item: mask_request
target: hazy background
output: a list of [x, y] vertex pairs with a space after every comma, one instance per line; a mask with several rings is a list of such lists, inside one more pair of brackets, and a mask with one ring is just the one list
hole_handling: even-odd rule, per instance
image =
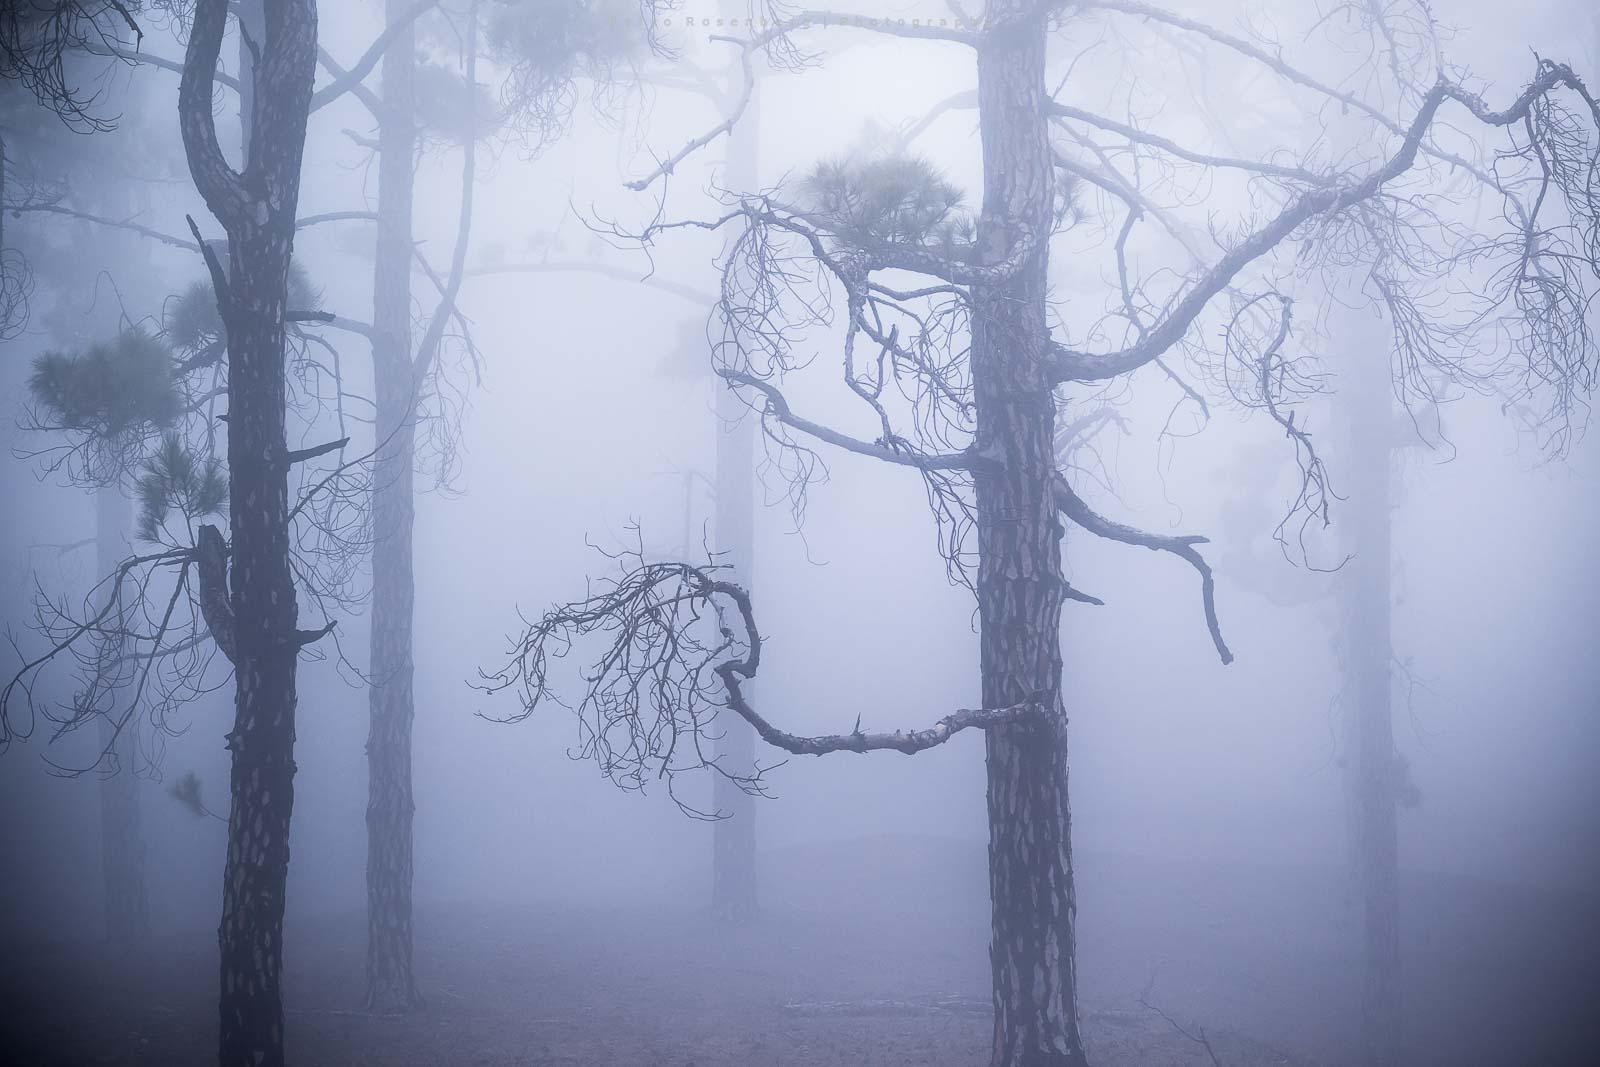
[[[706, 310], [659, 291], [594, 275], [539, 273], [470, 276], [461, 302], [487, 361], [465, 420], [463, 470], [453, 491], [419, 498], [417, 538], [416, 891], [423, 918], [442, 905], [536, 909], [551, 902], [693, 911], [708, 897], [711, 828], [682, 817], [661, 789], [625, 795], [566, 751], [578, 738], [572, 717], [555, 708], [513, 727], [478, 718], [512, 709], [467, 687], [480, 667], [497, 667], [518, 616], [578, 595], [605, 563], [584, 542], [615, 546], [636, 519], [649, 543], [670, 551], [712, 518], [702, 490], [684, 515], [684, 471], [712, 469], [711, 384], [661, 367], [702, 332]], [[1281, 608], [1243, 585], [1303, 583], [1250, 517], [1276, 514], [1293, 460], [1274, 432], [1224, 412], [1163, 462], [1151, 440], [1172, 399], [1152, 390], [1129, 408], [1136, 432], [1119, 451], [1120, 519], [1212, 536], [1222, 623], [1238, 662], [1220, 667], [1203, 628], [1195, 574], [1175, 559], [1068, 533], [1068, 573], [1107, 606], [1068, 605], [1065, 628], [1076, 847], [1086, 885], [1077, 917], [1087, 939], [1116, 887], [1095, 876], [1107, 854], [1230, 869], [1243, 885], [1295, 868], [1342, 880], [1344, 853], [1334, 702], [1339, 683], [1332, 602]], [[1424, 800], [1402, 814], [1402, 868], [1587, 899], [1600, 876], [1600, 661], [1593, 644], [1600, 613], [1600, 441], [1587, 436], [1564, 464], [1546, 465], [1487, 402], [1468, 399], [1445, 414], [1455, 455], [1410, 451], [1395, 523], [1397, 653], [1426, 688], [1396, 707], [1397, 736]], [[906, 472], [836, 455], [797, 535], [776, 483], [757, 522], [756, 606], [769, 639], [757, 692], [770, 718], [796, 733], [919, 725], [978, 699], [971, 596], [947, 583], [919, 481]], [[951, 884], [982, 889], [986, 828], [981, 738], [975, 732], [922, 755], [794, 759], [771, 775], [776, 799], [758, 806], [765, 906], [807, 908], [842, 891], [825, 854], [870, 859], [884, 838], [921, 841]], [[661, 92], [649, 111], [603, 121], [580, 105], [573, 134], [531, 161], [513, 143], [485, 154], [471, 263], [602, 257], [644, 269], [642, 258], [602, 246], [574, 219], [574, 210], [637, 222], [652, 205], [620, 185], [709, 123], [707, 104]], [[0, 760], [0, 937], [96, 937], [101, 918], [95, 783], [50, 776], [41, 759], [85, 750], [47, 750], [37, 737]], [[364, 902], [366, 697], [327, 662], [302, 664], [289, 928], [307, 916], [360, 916]], [[844, 47], [820, 69], [769, 79], [763, 90], [762, 175], [770, 182], [919, 114], [971, 76], [939, 48], [833, 36]], [[12, 415], [40, 339], [26, 336], [2, 348], [0, 614], [26, 650], [32, 588], [84, 590], [92, 579], [92, 549], [61, 555], [48, 548], [93, 534], [91, 497], [36, 477]], [[226, 803], [229, 690], [186, 710], [187, 733], [168, 741], [163, 780], [142, 791], [152, 920], [158, 932], [214, 927], [225, 827], [193, 816], [164, 794], [167, 784], [192, 769], [214, 804]], [[1595, 68], [1595, 29], [1576, 3], [1451, 3], [1435, 9], [1466, 29], [1450, 46], [1501, 98], [1531, 69], [1530, 49]], [[331, 310], [361, 318], [370, 314], [369, 231], [358, 224], [309, 231], [296, 246]], [[313, 117], [301, 214], [347, 207], [373, 183], [338, 130], [363, 121], [348, 102]], [[66, 223], [59, 230], [116, 279], [139, 277], [176, 289], [199, 274], [194, 257]], [[120, 138], [173, 138], [176, 77], [129, 72], [124, 129], [80, 142], [85, 167]], [[417, 231], [436, 260], [445, 259], [454, 222], [457, 154], [424, 160]], [[972, 114], [955, 112], [918, 144], [977, 197]], [[353, 57], [374, 29], [376, 4], [323, 5], [323, 41], [336, 56]], [[661, 276], [711, 291], [714, 244], [667, 240], [655, 251]], [[828, 338], [817, 338], [818, 365], [799, 395], [818, 416], [843, 413]], [[142, 219], [175, 233], [194, 195], [178, 179], [154, 187]], [[681, 207], [695, 206], [710, 172], [688, 167], [672, 184]], [[343, 648], [364, 662], [365, 621], [340, 620]], [[87, 316], [95, 298], [75, 291], [40, 298]], [[944, 892], [936, 882], [903, 886], [902, 909]], [[350, 368], [367, 364], [365, 342], [337, 337]], [[668, 33], [703, 58], [705, 30]], [[972, 936], [985, 936], [988, 916], [968, 911]], [[1243, 584], [1234, 559], [1258, 560]], [[710, 781], [679, 784], [708, 799]]]

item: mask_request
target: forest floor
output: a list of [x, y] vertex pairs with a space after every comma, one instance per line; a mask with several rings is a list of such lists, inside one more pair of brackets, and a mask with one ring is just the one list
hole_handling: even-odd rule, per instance
[[[285, 980], [291, 1064], [709, 1067], [980, 1067], [989, 1060], [986, 924], [981, 878], [950, 881], [950, 843], [895, 839], [841, 853], [838, 848], [766, 857], [767, 914], [750, 926], [724, 928], [688, 908], [645, 911], [635, 905], [431, 906], [419, 912], [416, 963], [427, 1005], [405, 1018], [359, 1012], [365, 931], [359, 914], [302, 919], [288, 930]], [[1170, 862], [1083, 856], [1079, 915], [1083, 1029], [1091, 1060], [1100, 1066], [1326, 1064], [1350, 1062], [1355, 1000], [1352, 931], [1323, 916], [1339, 902], [1324, 873], [1284, 871], [1174, 872]], [[1589, 902], [1433, 878], [1407, 885], [1409, 1064], [1579, 1064], [1600, 1039], [1594, 914]], [[0, 1062], [10, 1065], [214, 1063], [216, 946], [210, 934], [162, 935], [135, 968], [87, 945], [37, 944], [0, 952]]]

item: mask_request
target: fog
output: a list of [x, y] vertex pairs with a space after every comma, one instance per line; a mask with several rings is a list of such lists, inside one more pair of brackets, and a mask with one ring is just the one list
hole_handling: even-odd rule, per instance
[[[716, 303], [735, 226], [638, 234], [653, 222], [736, 214], [727, 135], [700, 146], [642, 191], [628, 188], [722, 121], [738, 82], [706, 99], [683, 87], [739, 54], [713, 0], [658, 12], [658, 47], [573, 67], [546, 144], [519, 124], [488, 11], [478, 78], [486, 95], [461, 289], [416, 426], [413, 781], [416, 1006], [372, 1008], [367, 940], [370, 563], [364, 544], [324, 615], [300, 584], [300, 627], [336, 626], [299, 654], [282, 964], [287, 1063], [1067, 1064], [1000, 1041], [984, 728], [920, 750], [789, 754], [755, 739], [764, 793], [732, 815], [754, 826], [756, 910], [730, 918], [713, 909], [713, 849], [714, 769], [647, 763], [641, 790], [619, 789], [591, 755], [573, 708], [542, 701], [522, 722], [518, 690], [484, 691], [533, 621], [618, 573], [620, 550], [703, 564], [717, 550], [718, 346], [730, 335]], [[1184, 559], [1064, 524], [1063, 574], [1101, 604], [1061, 606], [1061, 700], [1067, 724], [1078, 1031], [1094, 1063], [1585, 1063], [1600, 1032], [1592, 1002], [1600, 977], [1600, 663], [1592, 644], [1600, 617], [1600, 452], [1589, 428], [1593, 341], [1572, 336], [1571, 438], [1554, 443], [1547, 369], [1443, 386], [1437, 406], [1397, 384], [1388, 501], [1364, 499], [1346, 421], [1352, 351], [1394, 344], [1383, 319], [1342, 290], [1369, 245], [1346, 234], [1352, 255], [1315, 269], [1290, 245], [1244, 281], [1293, 291], [1293, 349], [1315, 365], [1315, 386], [1288, 399], [1328, 473], [1328, 520], [1293, 509], [1303, 472], [1292, 431], [1226, 388], [1225, 312], [1198, 321], [1173, 370], [1207, 400], [1205, 413], [1159, 369], [1064, 389], [1061, 419], [1103, 404], [1115, 410], [1073, 462], [1078, 489], [1100, 514], [1160, 536], [1203, 535], [1227, 665], [1208, 634], [1199, 575]], [[7, 696], [8, 737], [0, 757], [0, 1059], [20, 1063], [188, 1063], [217, 1056], [217, 931], [228, 846], [234, 672], [217, 654], [192, 700], [108, 696], [137, 747], [117, 773], [136, 784], [149, 933], [130, 945], [109, 935], [102, 817], [105, 735], [93, 724], [51, 735], [85, 684], [83, 661], [65, 654]], [[176, 293], [209, 277], [200, 254], [128, 229], [222, 238], [184, 162], [175, 70], [78, 54], [67, 61], [116, 128], [74, 132], [9, 75], [0, 88], [6, 255], [26, 256], [33, 279], [26, 318], [0, 342], [5, 680], [53, 646], [38, 605], [99, 603], [95, 492], [39, 452], [71, 436], [35, 428], [34, 360], [142, 325], [162, 337]], [[782, 446], [758, 435], [750, 557], [729, 572], [749, 588], [763, 647], [750, 699], [769, 723], [800, 738], [927, 728], [957, 709], [984, 709], [979, 599], [951, 573], [920, 472], [812, 440], [823, 467], [797, 500]], [[1125, 118], [1218, 156], [1364, 167], [1389, 152], [1349, 115], [1180, 29], [1124, 12], [1055, 4], [1044, 70], [1058, 101]], [[757, 52], [760, 88], [747, 114], [758, 188], [788, 201], [823, 161], [867, 158], [978, 77], [967, 44], [834, 27], [797, 34], [804, 61]], [[1398, 802], [1399, 1037], [1373, 1051], [1359, 847], [1351, 842], [1350, 654], [1351, 522], [1367, 508], [1388, 516], [1392, 734], [1415, 794]], [[1546, 57], [1600, 81], [1600, 21], [1580, 2], [1433, 3], [1451, 75], [1502, 109]], [[1069, 193], [1080, 217], [1049, 238], [1048, 322], [1062, 339], [1117, 349], [1119, 201], [1081, 181]], [[1354, 8], [1215, 0], [1172, 7], [1226, 31], [1278, 41], [1292, 62], [1408, 121], [1417, 99], [1384, 89], [1385, 62], [1327, 42]], [[374, 115], [351, 93], [310, 114], [296, 215], [378, 210]], [[781, 387], [795, 413], [878, 447], [886, 430], [842, 381], [847, 302], [834, 282], [831, 317], [796, 330]], [[301, 227], [293, 255], [334, 317], [373, 322], [375, 223], [368, 217]], [[1273, 185], [1218, 167], [1165, 192], [1212, 260], [1278, 208]], [[414, 246], [439, 279], [450, 272], [462, 185], [461, 139], [425, 131], [415, 160]], [[300, 322], [318, 360], [338, 359], [351, 461], [375, 451], [373, 340], [333, 324]], [[977, 215], [985, 200], [979, 113], [970, 101], [938, 114], [910, 145]], [[1157, 319], [1199, 266], [1151, 216], [1135, 232], [1132, 259]], [[1503, 233], [1502, 209], [1445, 164], [1414, 182], [1459, 229]], [[348, 68], [383, 30], [383, 3], [316, 4], [320, 47]], [[417, 20], [420, 49], [441, 69], [459, 70], [469, 3], [453, 0]], [[1442, 119], [1441, 143], [1511, 167], [1523, 124], [1481, 131], [1462, 108]], [[1418, 303], [1441, 322], [1469, 315], [1487, 272], [1464, 257]], [[184, 61], [185, 5], [144, 4], [140, 53]], [[556, 698], [577, 705], [602, 644], [581, 637], [549, 673]], [[291, 449], [340, 436], [332, 405], [289, 417]], [[410, 272], [411, 328], [422, 339], [441, 297], [420, 266]], [[230, 159], [239, 159], [237, 96], [219, 88], [214, 118]], [[934, 24], [952, 9], [930, 0], [861, 12]], [[1570, 94], [1589, 190], [1600, 133]], [[897, 398], [896, 430], [930, 453], [964, 448], [926, 435]], [[552, 3], [616, 23], [642, 20], [638, 4]], [[1580, 267], [1579, 333], [1595, 327], [1593, 259]], [[1565, 199], [1543, 225], [1581, 226], [1581, 202]], [[214, 819], [172, 795], [190, 773]], [[890, 270], [876, 280], [904, 289], [944, 281]], [[747, 727], [723, 706], [703, 740]], [[151, 550], [128, 525], [120, 557]], [[855, 358], [869, 364], [882, 344], [861, 336]], [[351, 493], [379, 485], [364, 459]], [[231, 23], [221, 67], [238, 74]]]

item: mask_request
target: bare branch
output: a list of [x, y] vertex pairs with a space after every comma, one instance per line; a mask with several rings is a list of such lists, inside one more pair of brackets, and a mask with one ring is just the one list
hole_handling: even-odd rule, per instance
[[672, 174], [678, 165], [691, 155], [731, 130], [747, 109], [754, 93], [755, 76], [751, 63], [751, 55], [755, 45], [730, 38], [717, 36], [712, 39], [733, 43], [740, 47], [740, 59], [743, 78], [740, 96], [724, 120], [705, 133], [692, 139], [676, 152], [663, 161], [650, 173], [639, 179], [625, 183], [626, 187], [635, 191], [642, 191], [659, 179]]
[[[310, 109], [314, 112], [360, 85], [375, 68], [393, 39], [409, 27], [422, 15], [437, 6], [437, 0], [423, 0], [398, 18], [389, 23], [351, 68], [336, 71], [336, 79], [312, 93]], [[324, 66], [334, 67], [324, 53]]]
[[[474, 110], [469, 106], [462, 146], [463, 154], [456, 234], [448, 278], [440, 291], [440, 298], [416, 352], [414, 377], [417, 382], [424, 380], [435, 364], [446, 326], [452, 315], [460, 315], [456, 302], [464, 280], [468, 249], [470, 244], [476, 167], [476, 139]], [[475, 4], [470, 14], [467, 35], [465, 77], [468, 86], [475, 85], [478, 51], [478, 21]]]
[[923, 454], [911, 448], [906, 441], [895, 439], [881, 443], [870, 443], [847, 435], [794, 414], [780, 391], [768, 382], [749, 374], [723, 368], [717, 372], [727, 381], [757, 389], [765, 398], [765, 410], [783, 424], [814, 438], [850, 452], [889, 463], [928, 471], [949, 470], [970, 470], [981, 464], [981, 458], [972, 452], [941, 455]]
[[1123, 543], [1171, 553], [1183, 559], [1196, 569], [1202, 579], [1202, 595], [1208, 630], [1222, 662], [1229, 665], [1234, 658], [1221, 634], [1215, 607], [1215, 583], [1211, 568], [1193, 546], [1207, 542], [1207, 538], [1197, 535], [1175, 536], [1151, 534], [1106, 518], [1093, 511], [1074, 491], [1064, 477], [1058, 475], [1053, 482], [1057, 506], [1065, 516], [1082, 528], [1101, 537]]
[[597, 636], [604, 638], [595, 665], [584, 672], [587, 690], [577, 710], [584, 738], [578, 757], [595, 759], [610, 778], [626, 789], [642, 789], [649, 778], [671, 779], [684, 770], [712, 769], [752, 793], [762, 793], [763, 768], [737, 772], [724, 767], [702, 745], [712, 738], [719, 707], [734, 712], [776, 748], [799, 755], [890, 750], [913, 754], [941, 744], [963, 730], [1026, 722], [1042, 715], [1040, 706], [1032, 701], [1002, 708], [958, 710], [923, 729], [869, 732], [857, 727], [846, 733], [802, 737], [776, 727], [747, 702], [742, 686], [758, 672], [763, 645], [748, 593], [737, 584], [717, 578], [718, 567], [675, 562], [649, 563], [638, 548], [618, 554], [619, 573], [581, 600], [553, 608], [517, 638], [508, 664], [493, 675], [484, 675], [481, 688], [491, 693], [515, 687], [523, 709], [499, 721], [519, 722], [556, 697], [549, 674], [552, 659], [566, 656], [577, 640]]
[[323, 455], [343, 449], [350, 442], [348, 436], [310, 448], [290, 451], [284, 459], [287, 465], [305, 462]]
[[1502, 111], [1491, 110], [1479, 97], [1452, 83], [1441, 80], [1426, 94], [1397, 151], [1363, 180], [1314, 187], [1299, 194], [1273, 218], [1235, 244], [1211, 269], [1194, 280], [1180, 299], [1134, 344], [1110, 353], [1079, 352], [1061, 344], [1051, 343], [1058, 381], [1098, 381], [1127, 373], [1157, 358], [1179, 343], [1213, 298], [1226, 289], [1247, 265], [1275, 250], [1300, 227], [1320, 214], [1334, 215], [1377, 195], [1385, 185], [1411, 168], [1442, 104], [1455, 100], [1487, 126], [1505, 126], [1524, 121], [1536, 101], [1557, 87], [1566, 86], [1583, 97], [1600, 125], [1600, 109], [1576, 75], [1566, 66], [1547, 63], [1511, 105]]

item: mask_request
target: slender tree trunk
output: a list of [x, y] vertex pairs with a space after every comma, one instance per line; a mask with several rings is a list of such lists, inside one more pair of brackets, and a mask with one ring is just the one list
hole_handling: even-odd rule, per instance
[[1045, 28], [1040, 6], [1029, 0], [994, 0], [987, 17], [995, 32], [978, 56], [980, 126], [984, 167], [984, 198], [978, 238], [986, 262], [995, 262], [1031, 236], [1039, 242], [1031, 265], [1007, 283], [975, 287], [972, 354], [977, 406], [977, 451], [1000, 459], [1002, 470], [977, 476], [979, 559], [978, 577], [983, 703], [988, 708], [1034, 700], [1047, 710], [1044, 718], [986, 732], [992, 921], [991, 959], [995, 1016], [992, 1067], [1063, 1067], [1086, 1064], [1076, 1017], [1074, 911], [1068, 794], [1067, 723], [1061, 692], [1060, 614], [1063, 598], [1060, 547], [1063, 531], [1053, 497], [1055, 404], [1041, 352], [1046, 334], [1047, 238], [1051, 226], [1054, 182], [1045, 119]]
[[[0, 206], [6, 202], [8, 167], [9, 163], [4, 131], [0, 129]], [[5, 249], [5, 212], [0, 210], [0, 256], [3, 256]], [[9, 301], [10, 295], [3, 287], [10, 281], [6, 276], [0, 276], [0, 297]], [[0, 336], [9, 336], [10, 321], [0, 318]], [[0, 313], [6, 313], [12, 310], [9, 304], [0, 305]]]
[[[716, 381], [716, 546], [740, 583], [750, 589], [754, 578], [755, 454], [755, 424], [744, 405], [723, 382]], [[729, 816], [713, 823], [712, 913], [717, 918], [736, 923], [752, 920], [759, 911], [756, 842], [756, 803], [748, 793], [719, 775], [714, 777], [713, 808]], [[755, 95], [730, 138], [724, 182], [731, 189], [759, 189], [759, 100]], [[729, 715], [717, 748], [718, 761], [737, 773], [750, 773], [755, 765], [755, 732], [744, 720]]]
[[[105, 892], [106, 939], [116, 946], [134, 946], [144, 943], [150, 936], [144, 866], [144, 844], [141, 825], [137, 778], [134, 773], [134, 736], [131, 726], [118, 736], [113, 720], [106, 715], [98, 718], [102, 746], [115, 743], [115, 761], [110, 773], [100, 781], [101, 853]], [[126, 555], [132, 526], [132, 504], [116, 485], [102, 486], [95, 492], [97, 575], [110, 575]], [[97, 652], [113, 672], [123, 652], [121, 641], [106, 641]]]
[[[216, 66], [228, 17], [226, 0], [200, 0], [195, 8], [179, 93], [179, 119], [190, 172], [208, 207], [228, 232], [228, 269], [208, 259], [227, 337], [229, 502], [231, 538], [226, 561], [219, 531], [202, 525], [197, 552], [202, 608], [215, 639], [233, 663], [236, 688], [235, 721], [226, 743], [232, 755], [228, 838], [220, 925], [219, 1061], [223, 1066], [282, 1067], [284, 1054], [281, 988], [283, 923], [293, 796], [297, 655], [306, 638], [297, 629], [296, 593], [290, 557], [288, 478], [293, 459], [286, 442], [285, 322], [288, 278], [316, 53], [317, 16], [314, 0], [266, 0], [256, 68], [244, 167], [233, 170], [220, 149], [212, 108]], [[226, 595], [218, 586], [226, 566]]]
[[[716, 511], [716, 544], [724, 562], [732, 566], [737, 581], [749, 588], [753, 575], [754, 462], [754, 421], [740, 400], [719, 381], [717, 388]], [[728, 816], [713, 823], [712, 912], [717, 918], [736, 923], [752, 920], [758, 911], [754, 797], [719, 775], [714, 776], [714, 809]], [[717, 744], [717, 759], [732, 772], [749, 773], [755, 764], [755, 731], [741, 719], [729, 715]], [[730, 183], [731, 188], [751, 188]]]
[[1401, 1036], [1398, 846], [1398, 806], [1401, 773], [1393, 733], [1391, 698], [1391, 445], [1393, 433], [1388, 346], [1380, 330], [1343, 376], [1343, 393], [1347, 407], [1349, 483], [1346, 509], [1352, 557], [1343, 570], [1345, 665], [1345, 739], [1348, 824], [1363, 934], [1363, 1057], [1369, 1066], [1389, 1067], [1400, 1062]]
[[[378, 1010], [407, 1011], [419, 1003], [413, 972], [413, 782], [412, 777], [414, 568], [413, 550], [416, 383], [412, 353], [411, 304], [412, 213], [416, 145], [413, 84], [416, 38], [410, 24], [393, 39], [385, 53], [382, 70], [383, 115], [379, 135], [379, 199], [375, 259], [373, 348], [378, 452], [373, 493], [373, 598], [370, 632], [368, 855], [367, 862], [368, 920], [367, 1005]], [[408, 18], [409, 0], [388, 0], [387, 15], [392, 22]]]

